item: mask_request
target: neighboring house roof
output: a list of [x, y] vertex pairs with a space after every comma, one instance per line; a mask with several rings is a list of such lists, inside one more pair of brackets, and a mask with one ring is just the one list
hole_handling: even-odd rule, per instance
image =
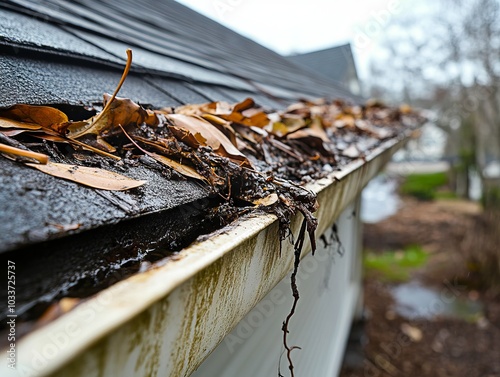
[[353, 56], [350, 44], [346, 44], [326, 49], [302, 54], [288, 56], [287, 59], [306, 70], [320, 74], [324, 77], [334, 81], [341, 85], [355, 94], [360, 94], [359, 81]]

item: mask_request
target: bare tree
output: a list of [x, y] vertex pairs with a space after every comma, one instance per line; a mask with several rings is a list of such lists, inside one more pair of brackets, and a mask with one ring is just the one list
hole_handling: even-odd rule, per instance
[[489, 164], [500, 159], [500, 0], [439, 0], [432, 2], [428, 0], [418, 13], [395, 20], [387, 29], [385, 42], [383, 46], [383, 60], [372, 64], [372, 87], [380, 94], [384, 88], [388, 99], [408, 102], [414, 105], [434, 109], [438, 114], [437, 125], [449, 134], [447, 152], [452, 159], [454, 175], [460, 181], [463, 193], [468, 194], [469, 171], [474, 168], [481, 175], [487, 207], [500, 205], [491, 201], [496, 197], [500, 197], [500, 181], [482, 174]]
[[464, 237], [462, 254], [467, 260], [480, 266], [486, 284], [500, 288], [500, 188], [500, 106], [500, 0], [428, 0], [418, 13], [396, 20], [388, 27], [381, 59], [372, 63], [372, 86], [378, 94], [384, 93], [389, 100], [406, 101], [413, 105], [435, 110], [438, 116], [436, 124], [448, 134], [447, 153], [452, 163], [451, 176], [457, 190], [464, 195], [468, 195], [470, 171], [475, 170], [481, 178], [484, 213], [478, 216], [472, 228]]

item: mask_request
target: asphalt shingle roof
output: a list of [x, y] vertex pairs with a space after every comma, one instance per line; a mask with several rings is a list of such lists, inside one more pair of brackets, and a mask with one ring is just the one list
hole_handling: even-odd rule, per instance
[[[36, 52], [46, 59], [61, 60], [68, 57], [72, 59], [71, 64], [83, 65], [89, 62], [119, 70], [123, 67], [125, 60], [124, 50], [128, 47], [133, 47], [135, 57], [132, 71], [155, 81], [157, 76], [173, 78], [183, 82], [200, 83], [231, 88], [238, 91], [262, 93], [261, 86], [266, 85], [267, 95], [284, 98], [289, 101], [302, 97], [335, 97], [352, 98], [349, 92], [338, 86], [334, 81], [319, 77], [298, 67], [282, 56], [173, 1], [158, 2], [149, 0], [139, 3], [127, 0], [99, 1], [93, 0], [67, 1], [45, 0], [7, 0], [0, 5], [0, 10], [3, 22], [0, 26], [0, 49], [13, 56], [22, 51]], [[181, 99], [182, 95], [177, 93], [177, 88], [163, 89], [170, 97]], [[2, 93], [0, 106], [8, 105], [8, 93]], [[81, 96], [80, 101], [97, 102], [100, 98]], [[2, 76], [6, 77], [12, 72], [2, 65]], [[136, 95], [133, 99], [143, 102], [147, 100]], [[50, 99], [53, 103], [57, 98], [41, 98], [39, 102]], [[101, 87], [101, 91], [113, 89]], [[154, 103], [160, 107], [164, 103]], [[67, 89], [72, 90], [70, 82]]]
[[[0, 5], [0, 107], [7, 107], [18, 103], [86, 106], [102, 103], [103, 92], [112, 93], [120, 79], [125, 62], [125, 48], [132, 47], [134, 54], [132, 69], [119, 94], [141, 104], [162, 107], [222, 100], [233, 102], [252, 96], [263, 107], [281, 109], [300, 98], [326, 97], [359, 100], [333, 81], [302, 69], [278, 54], [173, 1], [91, 0], [4, 0]], [[192, 181], [171, 180], [143, 163], [126, 169], [127, 176], [149, 181], [142, 189], [115, 193], [104, 192], [52, 177], [1, 157], [0, 164], [0, 258], [6, 259], [20, 256], [18, 268], [26, 272], [17, 289], [26, 296], [18, 296], [19, 304], [31, 298], [60, 292], [60, 283], [70, 267], [83, 276], [88, 271], [99, 271], [109, 264], [108, 255], [136, 250], [130, 239], [147, 238], [144, 242], [167, 242], [165, 226], [185, 233], [187, 238], [197, 236], [189, 233], [202, 222], [200, 213], [211, 205], [207, 191]], [[88, 241], [86, 245], [71, 243], [79, 234]], [[107, 252], [97, 252], [99, 243]], [[105, 167], [120, 172], [118, 166]], [[71, 239], [63, 236], [76, 233]], [[94, 236], [85, 236], [90, 230]], [[173, 248], [183, 245], [169, 245]]]

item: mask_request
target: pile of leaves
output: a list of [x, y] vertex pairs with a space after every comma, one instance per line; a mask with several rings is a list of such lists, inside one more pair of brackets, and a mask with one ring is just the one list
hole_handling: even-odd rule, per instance
[[[132, 53], [128, 50], [129, 59], [121, 80], [113, 95], [104, 94], [103, 109], [87, 120], [69, 120], [67, 114], [53, 107], [19, 104], [0, 111], [0, 151], [5, 157], [14, 159], [50, 175], [100, 189], [111, 190], [128, 190], [147, 184], [110, 171], [90, 166], [89, 162], [96, 154], [121, 163], [149, 159], [161, 165], [165, 175], [174, 179], [191, 179], [208, 188], [211, 193], [224, 199], [225, 204], [221, 210], [236, 214], [255, 207], [277, 215], [281, 225], [281, 240], [289, 235], [289, 223], [291, 216], [300, 211], [306, 219], [308, 232], [313, 244], [316, 221], [313, 215], [318, 206], [315, 194], [304, 189], [301, 184], [324, 176], [353, 159], [360, 158], [381, 141], [396, 136], [403, 127], [418, 124], [418, 117], [409, 108], [391, 109], [377, 102], [368, 103], [364, 106], [349, 105], [341, 101], [301, 101], [280, 112], [266, 112], [250, 98], [235, 104], [216, 102], [153, 110], [144, 108], [129, 99], [116, 97], [130, 69]], [[75, 163], [67, 164], [50, 161], [49, 155], [39, 152], [47, 149], [49, 144], [64, 145], [65, 155]]]
[[[113, 95], [104, 94], [103, 109], [87, 120], [69, 120], [68, 115], [54, 107], [19, 104], [6, 109], [0, 109], [0, 151], [4, 156], [50, 175], [99, 189], [112, 190], [129, 190], [148, 184], [95, 166], [91, 161], [96, 155], [116, 164], [157, 164], [165, 176], [174, 179], [188, 179], [206, 187], [210, 193], [223, 199], [223, 204], [217, 209], [230, 219], [248, 211], [256, 209], [275, 214], [279, 219], [281, 241], [290, 235], [290, 219], [299, 211], [304, 217], [304, 222], [295, 240], [296, 272], [306, 231], [315, 250], [315, 233], [317, 222], [313, 214], [318, 207], [315, 194], [303, 188], [302, 184], [325, 176], [354, 159], [361, 158], [382, 141], [397, 136], [403, 128], [417, 126], [422, 120], [407, 107], [397, 109], [389, 108], [378, 102], [370, 102], [363, 106], [351, 105], [341, 101], [303, 100], [280, 112], [266, 111], [249, 98], [239, 103], [216, 102], [187, 105], [175, 108], [147, 109], [130, 100], [116, 96], [128, 73], [131, 62], [131, 52], [127, 51], [129, 59], [121, 81]], [[64, 154], [66, 163], [51, 161], [57, 154]], [[288, 317], [284, 328], [285, 346], [289, 352], [293, 349], [286, 345]], [[295, 285], [294, 296], [298, 299]]]

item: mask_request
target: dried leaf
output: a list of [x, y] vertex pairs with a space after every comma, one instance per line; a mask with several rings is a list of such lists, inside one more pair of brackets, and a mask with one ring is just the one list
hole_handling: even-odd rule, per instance
[[[7, 118], [19, 122], [38, 125], [45, 128], [52, 128], [57, 130], [60, 124], [68, 123], [67, 115], [55, 108], [46, 106], [39, 106], [20, 104], [18, 104], [0, 112], [0, 116], [3, 118]], [[26, 128], [29, 129], [38, 129], [36, 128]], [[17, 128], [24, 128], [22, 127], [14, 127]], [[26, 127], [33, 127], [29, 125]]]
[[170, 130], [177, 139], [185, 143], [189, 146], [196, 149], [201, 145], [206, 147], [207, 143], [207, 139], [202, 136], [200, 132], [193, 133], [186, 129], [174, 126], [170, 126]]
[[[140, 124], [144, 122], [151, 126], [155, 126], [159, 123], [158, 116], [152, 111], [143, 109], [143, 108], [129, 99], [116, 97], [120, 89], [128, 75], [132, 62], [132, 50], [127, 48], [127, 62], [120, 80], [113, 94], [104, 94], [104, 110], [96, 116], [84, 122], [67, 123], [66, 127], [69, 132], [67, 136], [74, 139], [89, 134], [100, 135], [102, 136], [104, 132], [112, 130], [120, 125], [125, 126], [131, 123]], [[109, 144], [100, 143], [110, 152]]]
[[71, 298], [65, 297], [67, 298], [62, 298], [59, 302], [53, 303], [42, 315], [38, 320], [36, 324], [40, 326], [48, 323], [54, 320], [73, 309], [76, 306], [82, 302], [82, 299], [76, 298]]
[[0, 118], [0, 128], [12, 128], [24, 130], [37, 130], [42, 128], [40, 125], [32, 123], [23, 122], [5, 118]]
[[366, 121], [357, 119], [355, 122], [355, 125], [358, 129], [375, 137], [381, 140], [384, 139], [391, 137], [394, 134], [391, 130], [383, 128], [379, 128], [374, 126], [370, 124]]
[[278, 195], [275, 193], [273, 193], [263, 198], [258, 199], [253, 202], [256, 206], [269, 206], [277, 202], [279, 199]]
[[309, 127], [300, 129], [294, 132], [290, 132], [287, 137], [289, 139], [310, 139], [312, 138], [319, 139], [320, 142], [329, 143], [331, 142], [326, 133], [321, 125], [321, 121], [319, 118], [315, 118]]
[[312, 159], [319, 159], [320, 155], [325, 156], [334, 156], [334, 149], [331, 142], [323, 128], [321, 120], [319, 117], [315, 117], [307, 128], [302, 128], [294, 132], [287, 135], [287, 140], [296, 140], [301, 141], [304, 146], [307, 146], [306, 149], [308, 153], [313, 155]]
[[234, 111], [230, 114], [222, 114], [219, 116], [228, 121], [248, 126], [252, 126], [262, 128], [269, 124], [270, 121], [266, 113], [262, 111], [258, 111], [254, 112], [254, 111], [246, 113], [249, 116], [243, 115], [245, 114], [238, 112]]
[[13, 137], [23, 133], [29, 130], [17, 129], [10, 129], [8, 130], [4, 130], [6, 131], [0, 130], [0, 133], [8, 137]]
[[95, 188], [106, 190], [120, 191], [138, 187], [146, 183], [146, 181], [140, 180], [135, 180], [113, 172], [102, 169], [66, 164], [49, 162], [48, 164], [44, 165], [29, 163], [25, 164], [30, 166], [47, 174], [57, 177], [62, 178], [88, 186]]
[[422, 340], [423, 336], [422, 331], [418, 328], [407, 323], [403, 323], [400, 328], [402, 332], [406, 335], [414, 342], [419, 342]]
[[[204, 181], [207, 181], [207, 179], [199, 174], [196, 170], [189, 166], [180, 163], [165, 156], [152, 152], [146, 150], [139, 146], [135, 140], [127, 133], [121, 125], [119, 126], [124, 134], [136, 147], [147, 155], [153, 158], [157, 161], [173, 169], [179, 173], [185, 176]], [[154, 143], [150, 142], [140, 138], [144, 142], [155, 147], [159, 147]]]
[[201, 117], [208, 121], [220, 130], [231, 142], [234, 146], [241, 150], [238, 146], [238, 140], [235, 131], [229, 122], [219, 117], [212, 114], [203, 114]]
[[188, 104], [175, 109], [175, 113], [183, 115], [196, 115], [204, 117], [208, 114], [210, 115], [214, 115], [227, 121], [242, 124], [248, 126], [263, 127], [269, 124], [269, 119], [266, 113], [259, 108], [255, 108], [255, 102], [250, 98], [248, 98], [243, 101], [234, 105], [230, 105], [229, 103], [223, 101], [200, 104]]
[[272, 129], [268, 131], [279, 137], [283, 137], [287, 135], [290, 132], [286, 125], [282, 122], [280, 121], [278, 122], [274, 122], [272, 125]]
[[165, 116], [177, 126], [171, 128], [174, 132], [174, 128], [183, 129], [189, 132], [196, 139], [195, 135], [199, 133], [206, 140], [205, 145], [210, 146], [215, 152], [227, 157], [236, 162], [250, 167], [252, 166], [250, 162], [231, 142], [225, 135], [209, 122], [200, 117], [194, 116], [188, 116], [180, 114], [173, 114]]
[[157, 161], [171, 168], [184, 176], [196, 179], [207, 182], [207, 179], [199, 174], [195, 169], [189, 166], [180, 163], [165, 156], [152, 152], [146, 153]]
[[349, 127], [354, 127], [355, 125], [355, 119], [352, 115], [346, 114], [339, 114], [334, 122], [334, 126], [338, 128]]
[[299, 115], [304, 118], [307, 118], [311, 116], [311, 107], [305, 103], [301, 102], [290, 105], [286, 110], [285, 113], [287, 113]]
[[242, 112], [255, 106], [255, 104], [254, 100], [250, 98], [246, 98], [246, 99], [235, 105], [234, 106], [232, 111], [235, 112]]
[[399, 111], [403, 114], [411, 114], [413, 111], [412, 107], [410, 105], [406, 104], [402, 104], [399, 109]]
[[[118, 127], [119, 124], [125, 126], [132, 124], [140, 124], [144, 122], [152, 127], [158, 125], [158, 119], [156, 115], [153, 111], [144, 109], [139, 105], [129, 99], [116, 97], [112, 100], [112, 96], [105, 92], [104, 99], [105, 110], [96, 117], [83, 122], [78, 122], [70, 123], [67, 128], [68, 132], [67, 136], [72, 139], [81, 137], [88, 134], [101, 135], [107, 131], [110, 131]], [[113, 102], [108, 106], [110, 100]]]

